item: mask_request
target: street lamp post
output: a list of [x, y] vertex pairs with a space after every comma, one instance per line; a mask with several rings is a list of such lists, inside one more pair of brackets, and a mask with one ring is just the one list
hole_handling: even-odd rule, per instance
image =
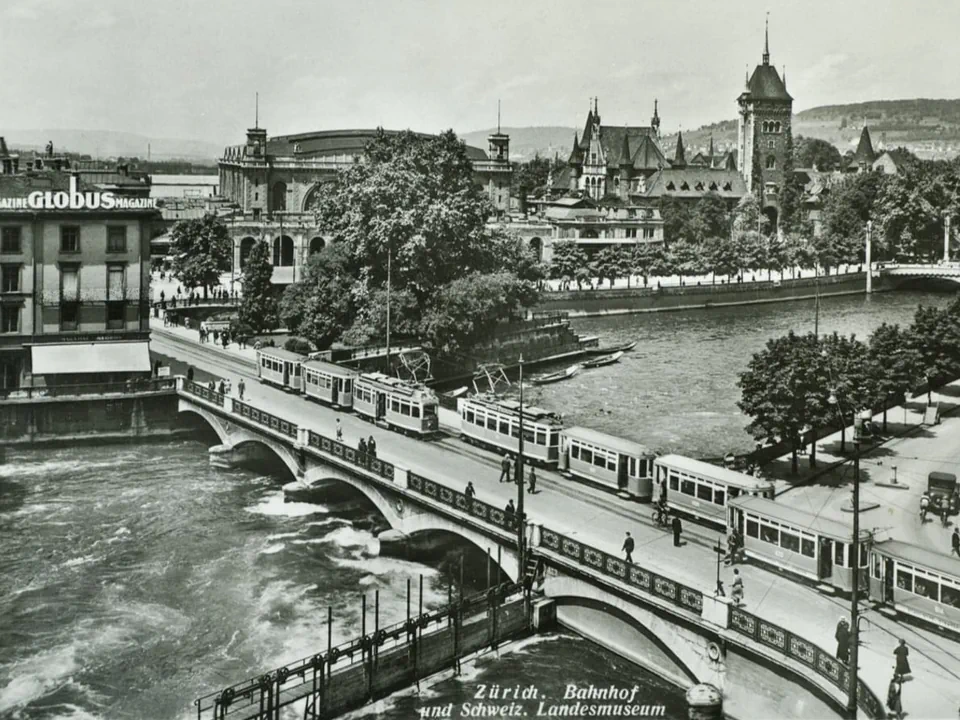
[[524, 572], [525, 519], [524, 514], [523, 469], [524, 437], [523, 375], [524, 360], [521, 353], [519, 360], [519, 378], [520, 392], [518, 454], [516, 465], [516, 482], [518, 495], [517, 510], [518, 527], [517, 531], [518, 553], [518, 576]]
[[386, 367], [387, 375], [390, 375], [390, 341], [391, 319], [391, 290], [392, 280], [391, 276], [392, 262], [392, 248], [388, 245], [387, 282], [386, 313]]
[[717, 556], [716, 573], [716, 588], [715, 595], [719, 597], [725, 597], [724, 587], [720, 577], [721, 557], [724, 553], [723, 542], [723, 537], [722, 535], [718, 537], [717, 545], [713, 548], [715, 551]]

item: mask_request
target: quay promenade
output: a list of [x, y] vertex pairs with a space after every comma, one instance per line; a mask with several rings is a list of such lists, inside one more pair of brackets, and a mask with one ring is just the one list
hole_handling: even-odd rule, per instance
[[[242, 376], [247, 382], [246, 402], [331, 437], [338, 417], [347, 443], [374, 433], [380, 457], [439, 481], [450, 477], [449, 487], [460, 492], [468, 479], [473, 480], [479, 500], [501, 507], [517, 493], [514, 487], [497, 483], [497, 457], [472, 448], [459, 452], [457, 441], [423, 442], [376, 428], [350, 414], [344, 414], [256, 382], [255, 368], [243, 351], [196, 345], [196, 334], [178, 327], [155, 329], [153, 349], [235, 382]], [[636, 561], [645, 567], [708, 594], [713, 594], [716, 572], [716, 555], [708, 546], [715, 535], [687, 523], [683, 547], [673, 547], [671, 536], [649, 524], [649, 506], [625, 503], [609, 493], [573, 483], [556, 473], [542, 472], [539, 493], [526, 499], [530, 520], [563, 530], [567, 536], [617, 556], [625, 530], [631, 531], [637, 542]], [[902, 636], [911, 648], [913, 679], [903, 686], [903, 708], [915, 718], [953, 718], [960, 703], [960, 643], [915, 627], [896, 623], [879, 614], [868, 612], [869, 623], [864, 625], [860, 658], [862, 680], [882, 699], [893, 669], [893, 648]], [[815, 590], [758, 567], [740, 566], [745, 586], [745, 610], [828, 650], [834, 647], [833, 633], [838, 618], [848, 614], [848, 602], [818, 594]], [[725, 567], [721, 575], [728, 586], [733, 572]]]

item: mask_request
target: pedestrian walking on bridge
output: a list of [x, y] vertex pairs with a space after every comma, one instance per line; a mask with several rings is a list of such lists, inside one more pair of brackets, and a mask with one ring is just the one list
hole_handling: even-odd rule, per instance
[[674, 546], [679, 547], [681, 546], [680, 537], [681, 539], [682, 525], [680, 520], [678, 516], [674, 516], [671, 524], [673, 533]]
[[511, 498], [507, 504], [504, 511], [508, 518], [513, 518], [516, 512], [513, 500]]
[[362, 455], [366, 455], [368, 451], [367, 444], [366, 440], [361, 437], [358, 443], [358, 450]]
[[239, 398], [242, 401], [244, 398], [245, 385], [244, 380], [240, 378], [237, 385], [238, 390]]
[[960, 529], [955, 528], [951, 540], [952, 547], [951, 554], [955, 554], [960, 558]]
[[377, 444], [372, 434], [368, 437], [367, 444], [368, 454], [376, 459], [377, 453]]
[[500, 483], [511, 481], [511, 459], [509, 454], [504, 456], [501, 462], [501, 474], [499, 480]]
[[472, 500], [475, 496], [475, 489], [472, 481], [468, 481], [468, 483], [465, 489], [465, 495], [468, 500]]
[[743, 582], [738, 569], [734, 569], [734, 580], [732, 586], [732, 599], [735, 606], [741, 605], [744, 597], [744, 589]]
[[534, 467], [531, 466], [528, 476], [528, 493], [533, 495], [536, 491], [536, 476]]
[[836, 658], [845, 664], [849, 663], [849, 644], [850, 634], [848, 621], [844, 618], [840, 618], [837, 625], [835, 633], [835, 638], [837, 642], [837, 647]]
[[343, 433], [340, 419], [338, 417], [336, 420], [336, 440], [341, 443], [343, 438]]
[[629, 530], [626, 534], [622, 549], [625, 554], [625, 562], [633, 564], [632, 553], [635, 547], [635, 542], [630, 533]]

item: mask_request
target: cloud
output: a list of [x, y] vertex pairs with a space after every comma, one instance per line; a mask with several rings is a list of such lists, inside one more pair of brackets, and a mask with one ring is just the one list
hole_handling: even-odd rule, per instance
[[53, 4], [53, 0], [22, 0], [16, 2], [8, 7], [5, 14], [12, 18], [20, 20], [37, 20], [48, 14], [52, 8]]
[[112, 14], [102, 9], [101, 8], [83, 21], [82, 26], [87, 29], [103, 29], [114, 26], [117, 22], [117, 18]]

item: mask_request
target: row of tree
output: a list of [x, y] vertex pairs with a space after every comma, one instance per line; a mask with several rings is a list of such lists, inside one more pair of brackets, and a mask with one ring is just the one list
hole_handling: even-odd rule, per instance
[[[883, 411], [883, 430], [887, 425], [886, 408], [899, 402], [924, 382], [934, 387], [960, 376], [960, 302], [959, 298], [945, 309], [919, 306], [912, 325], [905, 329], [885, 323], [876, 329], [867, 342], [835, 334], [819, 337], [812, 333], [798, 335], [793, 333], [768, 341], [765, 349], [753, 355], [746, 370], [740, 374], [738, 385], [741, 390], [740, 409], [752, 419], [746, 429], [759, 441], [785, 441], [791, 443], [793, 472], [797, 472], [797, 454], [804, 444], [802, 438], [807, 431], [825, 428], [844, 428], [853, 423], [855, 414], [861, 410]], [[816, 465], [816, 441], [810, 443], [810, 466]]]

